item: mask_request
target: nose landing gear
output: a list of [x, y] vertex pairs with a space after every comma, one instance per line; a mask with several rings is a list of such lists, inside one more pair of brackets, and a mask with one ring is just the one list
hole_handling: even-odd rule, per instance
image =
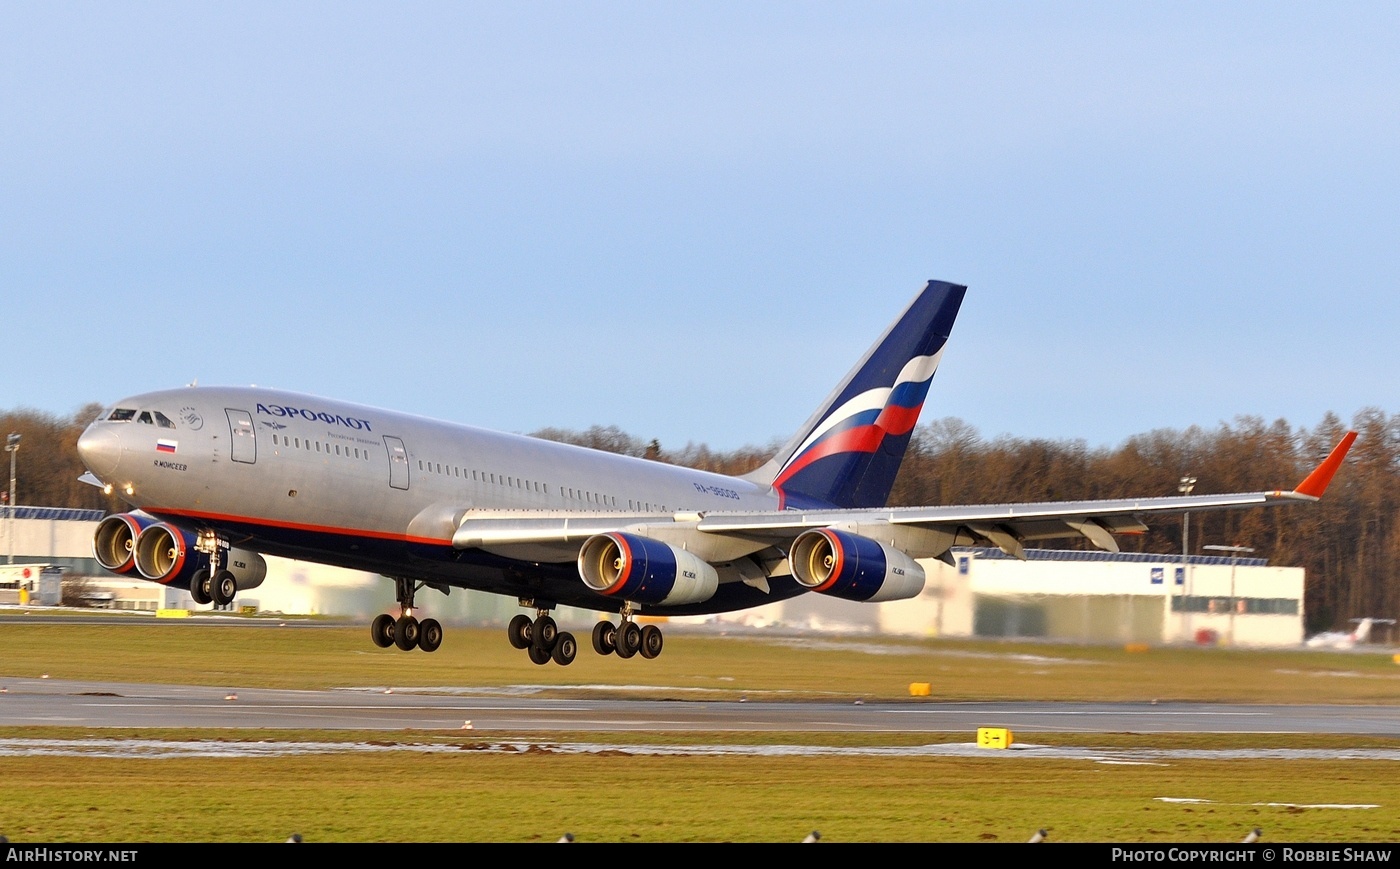
[[226, 550], [218, 537], [206, 530], [201, 530], [196, 538], [195, 550], [208, 556], [208, 567], [197, 570], [190, 579], [189, 591], [195, 603], [201, 605], [213, 604], [220, 609], [230, 607], [239, 591], [236, 576], [229, 570], [221, 566], [221, 560], [227, 556]]
[[191, 577], [189, 590], [192, 598], [197, 605], [206, 605], [212, 602], [211, 585], [211, 575], [208, 569], [199, 569]]

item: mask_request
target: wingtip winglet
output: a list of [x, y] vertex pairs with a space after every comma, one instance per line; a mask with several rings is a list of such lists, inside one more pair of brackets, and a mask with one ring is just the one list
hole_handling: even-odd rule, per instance
[[1339, 468], [1357, 436], [1357, 432], [1349, 431], [1326, 458], [1295, 488], [1294, 493], [1313, 498], [1320, 498], [1324, 493]]

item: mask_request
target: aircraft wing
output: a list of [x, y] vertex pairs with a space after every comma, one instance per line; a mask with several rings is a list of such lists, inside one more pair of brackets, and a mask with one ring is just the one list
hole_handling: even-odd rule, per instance
[[785, 553], [790, 542], [806, 531], [833, 528], [887, 542], [914, 558], [947, 557], [951, 546], [991, 544], [1016, 557], [1023, 558], [1025, 542], [1081, 536], [1105, 551], [1119, 551], [1114, 534], [1145, 532], [1144, 516], [1317, 501], [1322, 496], [1357, 436], [1350, 431], [1319, 466], [1293, 489], [1243, 493], [1102, 500], [958, 506], [654, 514], [591, 513], [563, 516], [528, 512], [469, 512], [462, 517], [452, 537], [455, 548], [477, 547], [511, 556], [563, 561], [575, 557], [581, 544], [594, 535], [622, 530], [671, 543], [712, 562], [732, 561], [771, 548]]
[[[1024, 542], [1083, 535], [1103, 551], [1120, 551], [1113, 534], [1147, 531], [1143, 515], [1248, 507], [1311, 499], [1294, 491], [1265, 492], [1177, 497], [936, 507], [894, 508], [882, 510], [801, 511], [790, 514], [709, 514], [698, 523], [698, 529], [709, 533], [760, 536], [776, 539], [791, 538], [804, 531], [817, 528], [851, 526], [852, 531], [869, 536], [881, 536], [875, 528], [886, 524], [897, 533], [900, 529], [934, 533], [922, 547], [913, 539], [896, 543], [913, 557], [934, 557], [953, 545], [980, 545], [986, 542], [1024, 559]], [[945, 534], [957, 539], [941, 540]]]

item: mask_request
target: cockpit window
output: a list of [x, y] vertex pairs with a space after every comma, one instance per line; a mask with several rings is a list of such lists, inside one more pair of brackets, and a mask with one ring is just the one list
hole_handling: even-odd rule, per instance
[[154, 424], [150, 414], [148, 411], [142, 411], [137, 420], [140, 423], [150, 425]]
[[155, 411], [153, 413], [156, 423], [160, 427], [170, 429], [176, 428], [175, 424], [161, 412]]
[[110, 421], [130, 421], [135, 417], [136, 411], [132, 409], [117, 408], [112, 411], [107, 418]]

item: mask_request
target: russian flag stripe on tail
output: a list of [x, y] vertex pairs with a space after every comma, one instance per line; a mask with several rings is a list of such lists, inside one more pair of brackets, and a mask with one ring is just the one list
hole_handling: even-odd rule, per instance
[[931, 280], [803, 427], [771, 461], [747, 477], [773, 486], [789, 507], [877, 507], [885, 505], [967, 287]]

